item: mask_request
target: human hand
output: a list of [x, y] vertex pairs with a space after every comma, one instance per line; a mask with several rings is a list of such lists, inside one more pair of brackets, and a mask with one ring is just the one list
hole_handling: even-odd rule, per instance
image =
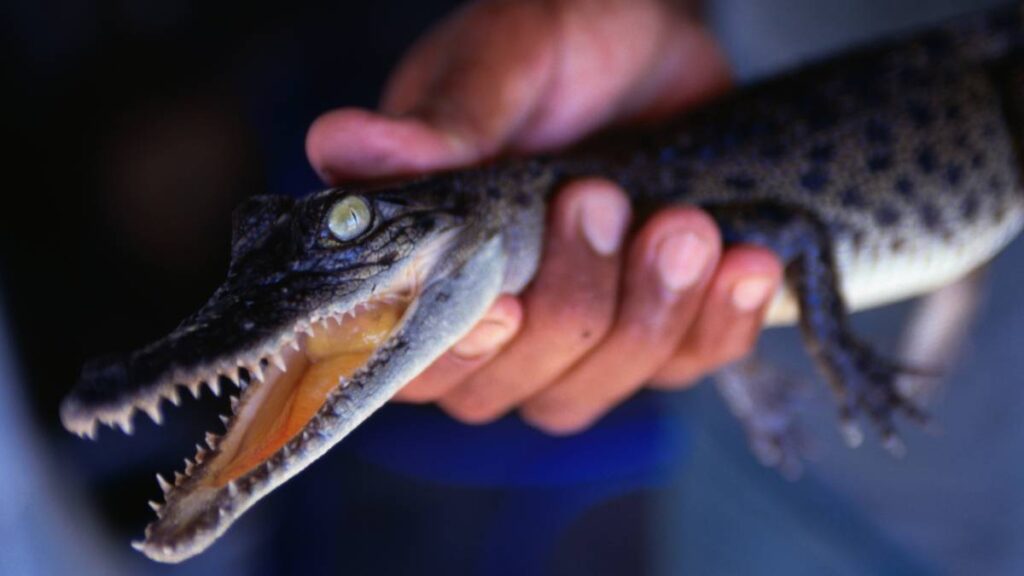
[[[551, 207], [542, 263], [533, 282], [520, 297], [502, 296], [473, 331], [400, 392], [395, 400], [437, 403], [452, 416], [467, 423], [485, 423], [517, 408], [527, 422], [552, 434], [579, 431], [644, 386], [677, 389], [748, 353], [760, 330], [764, 311], [780, 283], [781, 265], [769, 251], [744, 245], [723, 251], [716, 225], [704, 212], [693, 208], [668, 208], [651, 217], [627, 244], [624, 237], [631, 218], [628, 197], [609, 181], [591, 179], [572, 182], [557, 195]], [[728, 68], [714, 41], [695, 22], [663, 0], [486, 0], [468, 5], [417, 42], [395, 72], [384, 95], [381, 114], [354, 109], [332, 110], [312, 124], [306, 148], [312, 165], [326, 181], [398, 176], [468, 165], [499, 154], [535, 152], [564, 146], [598, 129], [614, 123], [656, 120], [715, 96], [729, 87]]]

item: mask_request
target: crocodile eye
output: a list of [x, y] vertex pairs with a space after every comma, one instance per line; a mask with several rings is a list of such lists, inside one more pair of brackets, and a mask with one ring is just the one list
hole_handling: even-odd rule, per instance
[[329, 212], [327, 223], [328, 227], [335, 238], [341, 241], [349, 241], [355, 239], [367, 230], [371, 222], [371, 214], [370, 207], [364, 199], [352, 195], [336, 202]]

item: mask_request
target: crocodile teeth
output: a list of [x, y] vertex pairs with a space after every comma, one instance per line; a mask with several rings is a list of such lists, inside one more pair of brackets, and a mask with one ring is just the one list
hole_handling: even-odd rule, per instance
[[[179, 471], [174, 471], [174, 486], [178, 486], [188, 478]], [[187, 463], [187, 458], [186, 461]]]
[[163, 416], [161, 411], [159, 407], [159, 399], [157, 403], [151, 404], [143, 408], [155, 424], [160, 425], [163, 423]]
[[172, 486], [161, 474], [157, 473], [156, 478], [161, 490], [165, 495], [171, 490]]
[[171, 387], [166, 393], [164, 397], [175, 406], [180, 406], [181, 398], [177, 387]]
[[151, 500], [147, 502], [150, 508], [159, 516], [161, 513], [163, 507], [160, 503]]
[[225, 415], [220, 415], [219, 418], [223, 425], [224, 425], [226, 429], [230, 421], [230, 417], [229, 417]]
[[249, 384], [254, 378], [251, 368], [248, 363], [244, 363], [238, 365], [231, 374], [233, 375], [229, 380], [232, 385], [238, 390], [243, 391], [247, 388]]
[[[219, 397], [221, 390], [220, 383], [218, 378], [212, 378], [207, 382], [207, 386], [213, 394], [214, 396]], [[229, 379], [232, 377], [226, 375]]]
[[87, 437], [91, 440], [95, 440], [98, 434], [98, 428], [99, 428], [97, 420], [93, 420], [84, 428], [78, 431], [78, 435], [83, 438]]
[[200, 397], [202, 384], [206, 383], [202, 380], [198, 380], [188, 385], [188, 387], [193, 397], [197, 399]]
[[282, 356], [279, 352], [275, 352], [269, 356], [269, 360], [279, 371], [283, 373], [287, 371], [287, 366]]
[[259, 362], [258, 362], [246, 368], [250, 375], [261, 383], [265, 383], [265, 375], [262, 367]]
[[208, 432], [207, 432], [205, 436], [205, 440], [210, 449], [216, 449], [217, 443], [220, 438], [218, 435]]
[[134, 427], [131, 418], [131, 413], [126, 418], [116, 421], [116, 425], [127, 435], [132, 435], [134, 431]]

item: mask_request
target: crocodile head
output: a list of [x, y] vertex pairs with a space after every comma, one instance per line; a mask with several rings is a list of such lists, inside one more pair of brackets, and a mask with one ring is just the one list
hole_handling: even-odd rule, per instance
[[158, 476], [166, 503], [151, 503], [158, 516], [135, 547], [157, 561], [176, 562], [201, 552], [252, 504], [325, 453], [470, 329], [501, 291], [518, 291], [535, 269], [543, 214], [543, 194], [533, 193], [548, 185], [551, 177], [536, 169], [515, 181], [494, 168], [441, 176], [389, 187], [330, 190], [299, 200], [282, 197], [257, 197], [240, 207], [235, 216], [231, 262], [226, 279], [208, 302], [169, 335], [128, 355], [89, 364], [61, 408], [61, 419], [68, 430], [92, 438], [100, 423], [131, 431], [134, 412], [143, 411], [159, 424], [164, 400], [177, 405], [183, 388], [198, 397], [204, 384], [218, 395], [222, 386], [237, 388], [222, 436], [208, 433], [206, 443], [171, 483]]

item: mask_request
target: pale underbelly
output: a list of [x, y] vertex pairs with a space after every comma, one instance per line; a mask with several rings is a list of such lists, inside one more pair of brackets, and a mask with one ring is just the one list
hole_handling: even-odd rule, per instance
[[[954, 238], [947, 241], [929, 238], [906, 244], [898, 252], [881, 248], [887, 244], [882, 242], [855, 253], [849, 245], [837, 247], [837, 260], [840, 271], [842, 288], [848, 307], [852, 312], [895, 302], [928, 293], [957, 280], [987, 262], [1016, 236], [1024, 224], [1024, 207], [1019, 206], [1009, 212], [998, 226], [988, 221], [972, 225], [964, 223]], [[766, 317], [767, 327], [794, 324], [798, 315], [797, 303], [787, 289], [778, 294], [770, 307]]]

